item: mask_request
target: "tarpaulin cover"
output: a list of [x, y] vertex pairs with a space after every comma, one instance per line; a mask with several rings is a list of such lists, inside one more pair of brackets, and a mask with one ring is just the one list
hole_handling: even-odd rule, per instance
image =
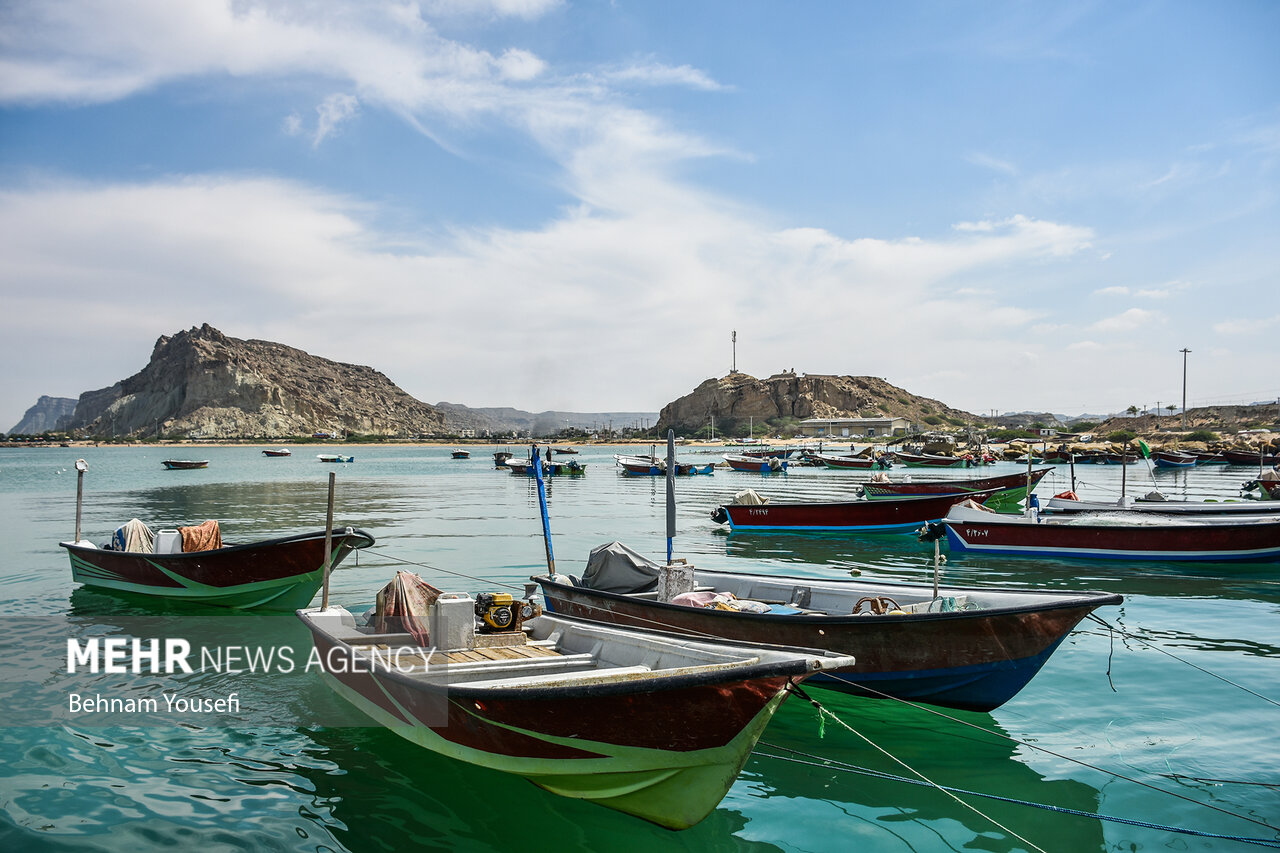
[[191, 552], [217, 549], [222, 547], [222, 543], [219, 525], [216, 520], [208, 520], [199, 525], [191, 527], [178, 527], [182, 538], [182, 549], [184, 553]]
[[657, 588], [659, 568], [657, 564], [617, 541], [592, 549], [581, 582], [582, 586], [600, 591], [626, 594], [652, 591]]
[[401, 571], [376, 595], [376, 605], [374, 627], [378, 633], [393, 633], [408, 632], [421, 647], [429, 646], [428, 607], [436, 601], [442, 591], [427, 583], [415, 574]]

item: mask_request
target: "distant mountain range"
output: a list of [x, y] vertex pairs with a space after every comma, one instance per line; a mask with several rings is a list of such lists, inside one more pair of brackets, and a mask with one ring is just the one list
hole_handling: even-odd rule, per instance
[[534, 413], [508, 407], [471, 408], [461, 404], [440, 402], [433, 407], [443, 413], [450, 432], [459, 432], [464, 429], [473, 429], [479, 434], [487, 433], [498, 437], [512, 433], [543, 436], [552, 435], [566, 428], [576, 428], [591, 432], [607, 429], [642, 428], [652, 427], [657, 422], [658, 412], [606, 412], [584, 413], [552, 410]]

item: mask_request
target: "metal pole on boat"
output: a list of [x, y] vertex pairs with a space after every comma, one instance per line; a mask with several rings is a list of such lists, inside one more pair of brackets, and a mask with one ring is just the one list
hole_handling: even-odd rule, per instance
[[322, 596], [322, 610], [327, 610], [329, 598], [332, 548], [332, 535], [336, 473], [331, 471], [329, 474], [325, 533], [323, 589]]
[[83, 482], [84, 474], [88, 468], [87, 464], [84, 459], [78, 459], [75, 464], [77, 475], [76, 510], [75, 519], [75, 535], [74, 542], [79, 543], [81, 538], [82, 498], [83, 500]]
[[1026, 488], [1024, 498], [1024, 511], [1026, 515], [1030, 516], [1031, 512], [1031, 492], [1032, 470], [1033, 451], [1028, 449], [1027, 463]]
[[672, 565], [673, 541], [676, 531], [675, 504], [675, 493], [674, 486], [676, 471], [674, 436], [674, 430], [669, 428], [667, 438], [666, 504], [667, 560], [667, 565]]
[[545, 487], [536, 444], [531, 446], [531, 456], [537, 488], [549, 576], [555, 574], [554, 558], [549, 523], [549, 517], [546, 500]]
[[1074, 452], [1069, 452], [1069, 457], [1071, 480], [1071, 491], [1074, 492], [1076, 487], [1076, 483], [1074, 463]]
[[939, 580], [941, 556], [940, 553], [940, 539], [934, 538], [934, 562], [933, 585], [933, 599], [937, 600], [939, 596]]
[[1127, 441], [1123, 444], [1121, 456], [1122, 478], [1122, 485], [1121, 504], [1123, 505], [1127, 492], [1127, 456], [1129, 448], [1129, 442]]

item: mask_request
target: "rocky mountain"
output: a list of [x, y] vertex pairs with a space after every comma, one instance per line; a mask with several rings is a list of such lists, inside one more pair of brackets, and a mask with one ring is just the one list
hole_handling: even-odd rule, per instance
[[656, 412], [617, 412], [583, 413], [552, 410], [534, 413], [508, 407], [471, 408], [464, 405], [440, 401], [434, 406], [445, 415], [450, 433], [473, 428], [478, 434], [486, 432], [496, 436], [512, 434], [543, 436], [553, 435], [567, 427], [591, 431], [612, 427], [615, 431], [627, 427], [652, 426], [658, 417]]
[[761, 380], [743, 373], [731, 373], [725, 377], [708, 379], [691, 392], [664, 407], [659, 416], [658, 431], [671, 428], [688, 432], [703, 428], [715, 417], [718, 429], [730, 430], [747, 424], [750, 418], [758, 423], [769, 420], [844, 417], [903, 416], [914, 422], [961, 425], [979, 420], [975, 415], [949, 407], [938, 401], [916, 396], [877, 377], [799, 374], [789, 370]]
[[26, 411], [23, 417], [8, 433], [12, 435], [35, 435], [56, 429], [59, 422], [73, 413], [77, 401], [72, 398], [41, 396], [36, 403]]
[[445, 431], [444, 416], [434, 408], [411, 397], [374, 368], [334, 362], [279, 343], [231, 338], [207, 324], [158, 339], [148, 364], [140, 372], [108, 388], [82, 393], [73, 413], [58, 427], [100, 436], [152, 436], [157, 434], [212, 438], [272, 438], [311, 434], [314, 430], [406, 437]]

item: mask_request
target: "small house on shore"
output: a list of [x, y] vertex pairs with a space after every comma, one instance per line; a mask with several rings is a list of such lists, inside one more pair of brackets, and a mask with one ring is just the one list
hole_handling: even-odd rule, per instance
[[906, 435], [910, 425], [908, 419], [901, 417], [872, 417], [870, 418], [810, 418], [800, 422], [801, 435], [805, 437], [827, 438], [868, 437]]

